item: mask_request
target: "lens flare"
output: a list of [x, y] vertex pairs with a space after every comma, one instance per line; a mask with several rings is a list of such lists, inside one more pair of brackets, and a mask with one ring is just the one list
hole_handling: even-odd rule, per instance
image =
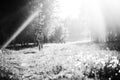
[[18, 29], [10, 38], [1, 48], [2, 49], [6, 48], [12, 41], [13, 40], [26, 28], [33, 19], [37, 16], [40, 11], [38, 9], [37, 11], [30, 15], [28, 18]]

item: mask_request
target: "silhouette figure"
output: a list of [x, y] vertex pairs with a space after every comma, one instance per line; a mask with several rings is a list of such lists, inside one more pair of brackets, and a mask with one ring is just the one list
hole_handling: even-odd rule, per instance
[[36, 36], [37, 44], [40, 51], [42, 47], [43, 48], [44, 39], [44, 35], [42, 31], [38, 31], [37, 33], [36, 31]]

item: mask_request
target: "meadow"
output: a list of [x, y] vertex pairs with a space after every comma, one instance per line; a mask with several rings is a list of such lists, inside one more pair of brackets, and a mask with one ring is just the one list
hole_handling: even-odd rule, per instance
[[27, 48], [19, 50], [13, 50], [7, 49], [3, 51], [0, 51], [0, 79], [3, 80], [119, 80], [120, 78], [120, 60], [119, 51], [113, 50], [108, 49], [110, 48], [103, 48], [103, 46], [93, 43], [79, 43], [81, 44], [75, 43], [77, 44], [45, 44], [43, 48], [39, 52], [38, 47]]

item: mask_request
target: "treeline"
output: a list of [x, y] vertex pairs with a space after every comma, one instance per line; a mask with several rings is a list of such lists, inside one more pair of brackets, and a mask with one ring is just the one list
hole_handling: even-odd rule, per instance
[[35, 12], [33, 11], [39, 10], [39, 13], [33, 20], [21, 33], [21, 34], [16, 37], [16, 39], [14, 39], [11, 43], [11, 45], [18, 44], [25, 45], [29, 43], [35, 43], [37, 42], [36, 38], [38, 34], [39, 36], [39, 32], [43, 33], [44, 37], [44, 39], [42, 39], [44, 43], [61, 43], [65, 42], [68, 36], [68, 31], [64, 24], [64, 20], [60, 20], [59, 17], [60, 16], [54, 15], [58, 12], [54, 9], [57, 7], [56, 4], [56, 0], [31, 0], [32, 2], [32, 4], [30, 4], [34, 7], [28, 8], [32, 11], [29, 11], [31, 14]]

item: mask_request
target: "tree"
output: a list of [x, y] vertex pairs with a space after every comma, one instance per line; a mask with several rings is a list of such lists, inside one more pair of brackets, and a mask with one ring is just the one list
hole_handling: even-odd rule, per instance
[[[43, 1], [42, 1], [41, 5], [42, 3], [43, 7], [42, 5], [40, 9], [42, 10], [39, 12], [39, 14], [34, 20], [32, 23], [33, 28], [34, 26], [35, 33], [39, 34], [39, 31], [43, 33], [44, 37], [44, 39], [42, 39], [44, 43], [47, 42], [65, 42], [65, 38], [67, 37], [67, 30], [64, 25], [64, 21], [59, 19], [58, 15], [57, 17], [56, 14], [56, 9], [54, 8], [58, 7], [56, 5], [56, 0], [45, 0]], [[37, 36], [36, 34], [35, 36]]]
[[50, 31], [49, 29], [49, 42], [53, 42], [52, 43], [54, 42], [57, 43], [61, 43], [66, 42], [66, 40], [68, 36], [68, 31], [66, 27], [65, 29], [65, 26], [61, 23], [59, 23], [59, 24], [52, 28], [52, 26]]

